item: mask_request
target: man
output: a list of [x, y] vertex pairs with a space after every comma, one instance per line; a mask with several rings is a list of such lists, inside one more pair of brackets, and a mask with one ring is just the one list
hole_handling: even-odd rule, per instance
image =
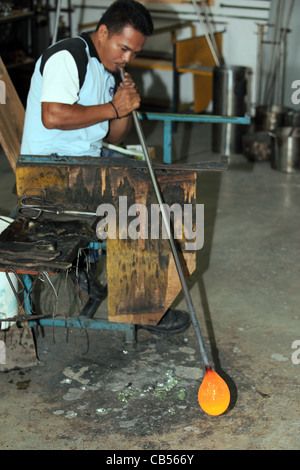
[[[108, 9], [100, 20], [95, 31], [89, 35], [85, 33], [78, 37], [61, 41], [48, 48], [37, 62], [33, 76], [27, 102], [24, 129], [20, 154], [39, 155], [51, 155], [88, 156], [99, 157], [103, 156], [102, 142], [105, 138], [108, 143], [117, 144], [122, 143], [130, 129], [132, 121], [132, 111], [140, 107], [140, 98], [130, 74], [125, 73], [124, 83], [116, 83], [121, 71], [143, 48], [147, 38], [154, 31], [150, 14], [143, 5], [134, 0], [117, 0]], [[170, 333], [175, 333], [185, 330], [189, 324], [188, 316], [182, 312], [169, 310], [158, 326], [144, 328]], [[103, 295], [103, 291], [83, 269], [80, 273], [79, 286], [94, 299], [99, 300]]]
[[103, 139], [110, 143], [117, 144], [122, 142], [131, 128], [131, 112], [140, 106], [140, 97], [130, 76], [125, 72], [125, 83], [119, 85], [115, 93], [115, 75], [142, 50], [148, 36], [152, 34], [153, 26], [150, 14], [142, 4], [132, 0], [118, 0], [108, 9], [99, 22], [95, 32], [90, 35], [84, 33], [79, 37], [61, 41], [50, 47], [37, 62], [33, 76], [27, 102], [25, 121], [21, 150], [21, 154], [52, 155], [50, 154], [81, 156], [85, 155], [99, 157], [101, 153]]

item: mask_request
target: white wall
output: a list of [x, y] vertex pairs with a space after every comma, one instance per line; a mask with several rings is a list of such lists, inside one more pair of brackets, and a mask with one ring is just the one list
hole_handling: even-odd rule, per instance
[[[254, 110], [256, 97], [256, 77], [258, 42], [258, 28], [257, 23], [268, 24], [270, 15], [274, 10], [274, 2], [279, 0], [214, 0], [214, 6], [210, 7], [210, 12], [218, 30], [226, 30], [223, 36], [223, 53], [226, 65], [248, 66], [252, 71], [252, 86], [251, 91], [252, 111]], [[197, 34], [204, 34], [191, 1], [184, 3], [171, 3], [149, 2], [145, 4], [152, 14], [155, 27], [159, 27], [185, 20], [193, 20], [197, 30]], [[142, 94], [148, 97], [171, 98], [172, 76], [170, 72], [157, 71], [151, 72], [136, 73], [135, 78]], [[295, 6], [297, 13], [293, 14], [291, 26], [293, 30], [289, 37], [285, 100], [291, 105], [291, 82], [296, 79], [300, 80], [299, 61], [299, 54], [296, 37], [300, 24], [300, 0], [295, 0]], [[73, 0], [72, 35], [78, 34], [78, 24], [98, 21], [107, 7], [111, 4], [110, 0], [82, 0]], [[167, 33], [159, 36], [153, 36], [148, 40], [146, 49], [153, 50], [170, 50], [170, 37]], [[184, 74], [181, 78], [181, 100], [188, 103], [192, 101], [192, 77]], [[178, 34], [179, 39], [189, 36], [191, 30], [187, 29]], [[285, 0], [286, 3], [293, 0]]]
[[[289, 26], [290, 31], [287, 35], [287, 48], [285, 73], [285, 83], [281, 86], [284, 86], [284, 105], [297, 111], [300, 111], [300, 104], [293, 103], [291, 97], [294, 90], [292, 90], [292, 83], [297, 80], [300, 80], [300, 54], [299, 41], [300, 19], [300, 0], [285, 0], [283, 3], [284, 5], [282, 22], [284, 26]], [[277, 8], [279, 4], [279, 0], [273, 0], [271, 5], [270, 18], [270, 23], [273, 24], [276, 17]], [[292, 6], [290, 23], [287, 25], [290, 6]], [[266, 50], [266, 68], [267, 68], [269, 57]], [[272, 36], [273, 30], [270, 28], [269, 35], [269, 40]], [[298, 93], [298, 101], [300, 95]]]

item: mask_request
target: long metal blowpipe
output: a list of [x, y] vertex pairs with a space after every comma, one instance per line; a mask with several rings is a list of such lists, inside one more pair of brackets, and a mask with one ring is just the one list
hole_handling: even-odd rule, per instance
[[[156, 196], [158, 201], [169, 240], [172, 252], [179, 277], [185, 298], [190, 316], [196, 335], [201, 355], [206, 369], [210, 369], [211, 368], [209, 363], [202, 336], [192, 300], [190, 295], [181, 263], [178, 254], [172, 233], [171, 234], [170, 226], [164, 205], [160, 189], [153, 168], [150, 156], [146, 145], [143, 131], [136, 111], [133, 111], [132, 114], [137, 133], [148, 168]], [[124, 82], [124, 73], [122, 69], [120, 69], [121, 80]]]

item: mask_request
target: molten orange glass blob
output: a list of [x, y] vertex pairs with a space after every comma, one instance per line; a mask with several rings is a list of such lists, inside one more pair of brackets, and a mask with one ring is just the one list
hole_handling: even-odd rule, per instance
[[229, 405], [230, 401], [230, 394], [229, 389], [226, 383], [216, 372], [211, 369], [207, 369], [205, 376], [201, 385], [198, 392], [198, 401], [201, 408], [208, 414], [216, 416], [221, 414], [225, 412]]

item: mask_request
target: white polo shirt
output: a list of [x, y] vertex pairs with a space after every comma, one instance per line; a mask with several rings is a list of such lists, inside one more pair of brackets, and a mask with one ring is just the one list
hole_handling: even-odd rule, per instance
[[101, 62], [91, 39], [86, 33], [81, 36], [71, 39], [62, 40], [47, 49], [37, 62], [31, 81], [27, 102], [24, 127], [21, 148], [21, 155], [47, 155], [56, 154], [60, 156], [100, 156], [102, 145], [102, 141], [109, 129], [109, 122], [107, 121], [81, 129], [73, 130], [45, 129], [41, 119], [41, 102], [57, 102], [71, 105], [77, 103], [85, 106], [103, 104], [112, 100], [115, 88], [115, 80], [112, 74], [105, 69]]

